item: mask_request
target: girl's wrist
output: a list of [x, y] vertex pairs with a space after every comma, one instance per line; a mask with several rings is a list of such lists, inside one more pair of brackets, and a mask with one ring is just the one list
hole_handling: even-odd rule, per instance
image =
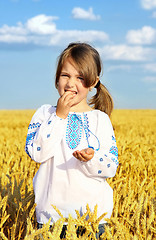
[[68, 115], [61, 114], [56, 111], [56, 116], [62, 119], [66, 119]]

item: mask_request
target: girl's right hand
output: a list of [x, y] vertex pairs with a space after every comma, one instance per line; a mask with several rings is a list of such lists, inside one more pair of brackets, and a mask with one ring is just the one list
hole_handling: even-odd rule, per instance
[[73, 152], [73, 156], [79, 160], [85, 162], [90, 161], [94, 156], [94, 150], [91, 148], [88, 148], [84, 149], [80, 150], [82, 151], [77, 150]]
[[73, 106], [73, 99], [75, 95], [75, 94], [69, 91], [65, 92], [64, 93], [59, 99], [58, 99], [56, 111], [56, 115], [59, 117], [64, 119], [67, 118], [68, 115], [71, 107]]

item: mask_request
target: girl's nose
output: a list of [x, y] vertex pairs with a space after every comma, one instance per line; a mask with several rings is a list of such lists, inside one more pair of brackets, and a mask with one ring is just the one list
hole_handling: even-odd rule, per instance
[[69, 78], [68, 83], [67, 81], [67, 86], [71, 88], [74, 87], [75, 83], [75, 79], [73, 78]]

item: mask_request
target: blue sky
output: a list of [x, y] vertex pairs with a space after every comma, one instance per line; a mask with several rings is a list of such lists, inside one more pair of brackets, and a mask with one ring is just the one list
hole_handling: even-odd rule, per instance
[[95, 0], [68, 0], [64, 1], [48, 0], [0, 0], [0, 105], [0, 109], [23, 109], [38, 108], [40, 105], [49, 103], [53, 105], [57, 104], [58, 93], [54, 86], [54, 80], [57, 58], [60, 53], [70, 42], [77, 41], [84, 41], [93, 45], [100, 53], [103, 63], [103, 74], [101, 78], [102, 83], [108, 88], [114, 99], [115, 108], [146, 109], [156, 108], [156, 0]]

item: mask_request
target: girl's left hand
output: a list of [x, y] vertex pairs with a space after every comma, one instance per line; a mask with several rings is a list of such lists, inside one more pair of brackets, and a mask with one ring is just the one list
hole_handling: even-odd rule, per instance
[[94, 150], [91, 148], [87, 148], [80, 151], [78, 150], [74, 152], [73, 151], [73, 156], [79, 160], [82, 161], [86, 162], [92, 159], [94, 155]]

